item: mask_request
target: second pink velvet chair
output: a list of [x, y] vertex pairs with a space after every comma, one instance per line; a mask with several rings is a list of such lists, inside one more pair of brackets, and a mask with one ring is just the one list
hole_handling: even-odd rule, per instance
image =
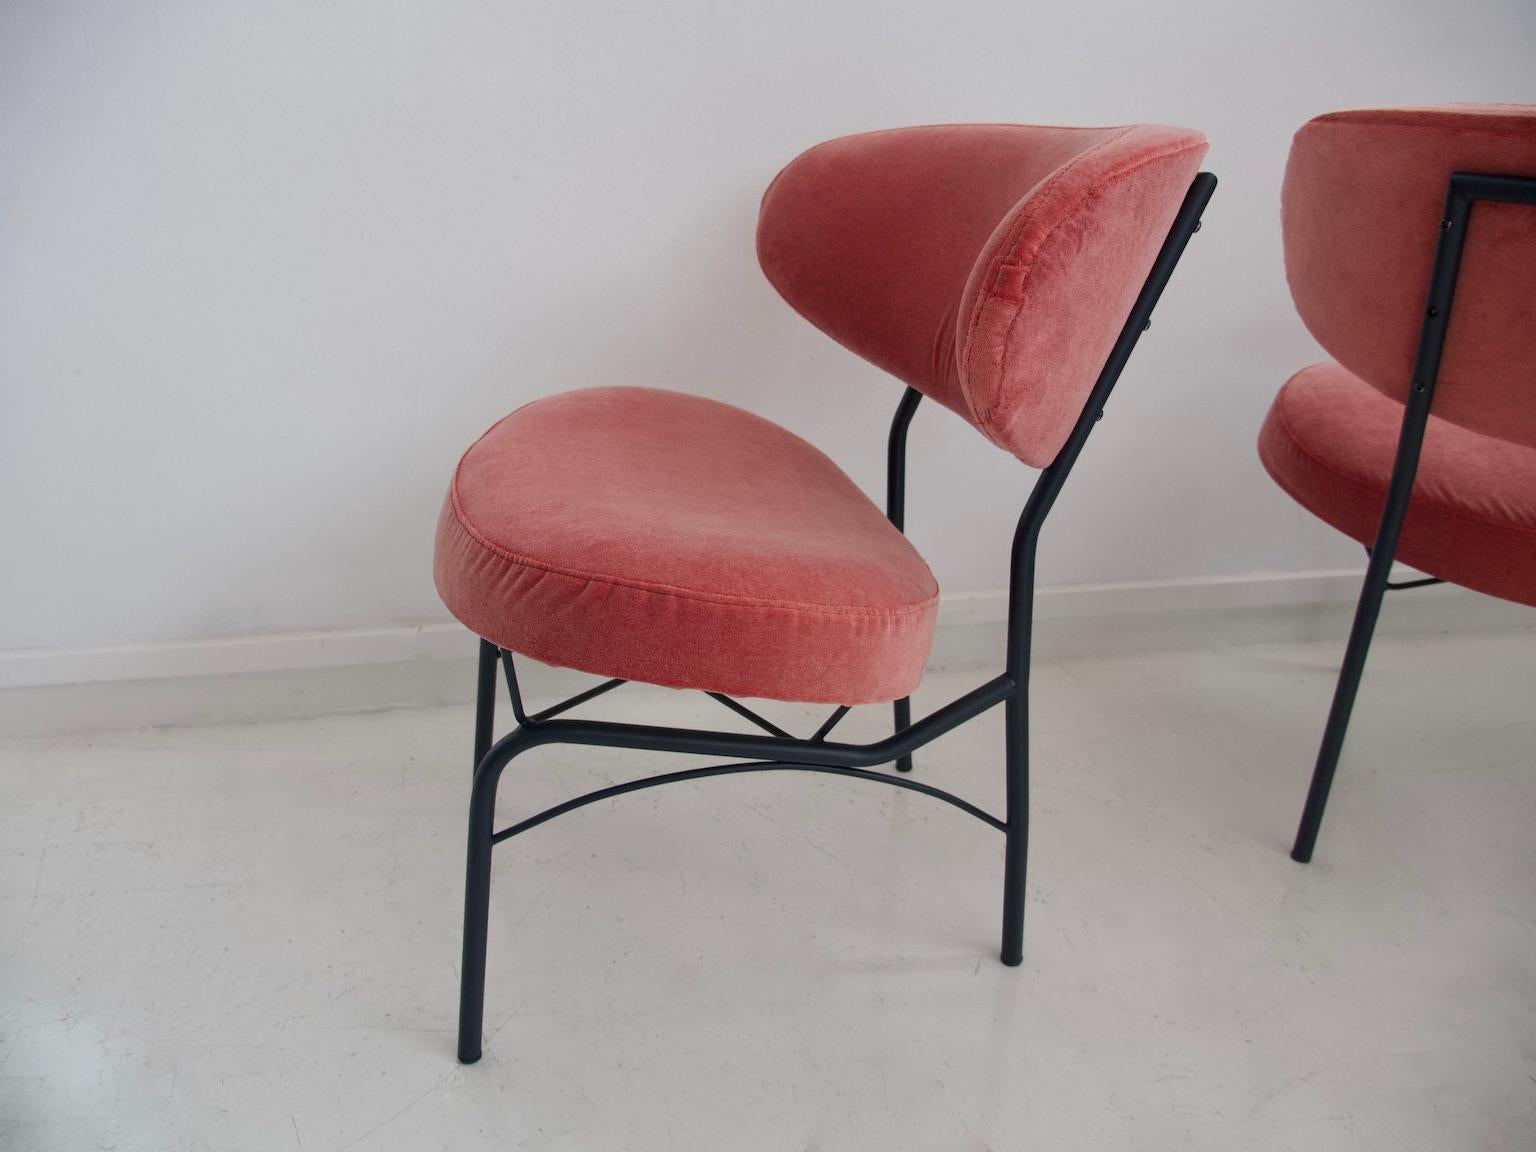
[[1259, 436], [1260, 459], [1281, 487], [1321, 519], [1368, 547], [1370, 560], [1292, 856], [1302, 863], [1311, 859], [1379, 613], [1395, 558], [1442, 580], [1536, 606], [1536, 106], [1454, 105], [1356, 110], [1318, 117], [1297, 132], [1287, 167], [1282, 202], [1287, 279], [1300, 316], [1334, 360], [1306, 368], [1282, 386]]
[[[1040, 529], [1214, 190], [1215, 177], [1197, 171], [1207, 145], [1197, 132], [1154, 126], [1090, 129], [978, 125], [900, 129], [832, 140], [794, 159], [763, 196], [757, 239], [762, 270], [791, 306], [819, 329], [907, 385], [889, 435], [888, 509], [883, 514], [830, 459], [791, 433], [740, 409], [696, 396], [638, 388], [593, 388], [533, 402], [497, 423], [461, 458], [442, 509], [433, 572], [447, 607], [482, 639], [468, 842], [458, 1053], [464, 1063], [480, 1058], [493, 845], [585, 804], [668, 781], [761, 770], [816, 771], [893, 784], [946, 801], [1005, 833], [1002, 962], [1021, 962], [1028, 818], [1028, 678], [1036, 544]], [[1042, 471], [1019, 521], [1013, 545], [1006, 666], [1000, 674], [913, 724], [905, 699], [918, 684], [931, 642], [939, 592], [927, 565], [902, 534], [906, 429], [923, 396], [953, 411], [999, 448]], [[496, 830], [497, 781], [514, 756], [551, 742], [728, 757], [732, 763], [680, 770], [600, 789]], [[883, 763], [909, 769], [912, 751], [998, 704], [1006, 710], [1006, 812], [1001, 818], [910, 776], [874, 771]], [[761, 735], [561, 719], [565, 712], [629, 680], [706, 692], [765, 731]], [[526, 713], [517, 686], [513, 653], [609, 678], [592, 690], [536, 714]], [[737, 695], [837, 705], [815, 733], [798, 739], [732, 698]], [[829, 733], [852, 704], [895, 702], [896, 734], [870, 745], [833, 742]], [[504, 668], [517, 728], [492, 743], [498, 662]]]

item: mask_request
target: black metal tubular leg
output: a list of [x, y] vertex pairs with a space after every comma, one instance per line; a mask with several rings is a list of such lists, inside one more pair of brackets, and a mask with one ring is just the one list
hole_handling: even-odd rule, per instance
[[[952, 701], [908, 729], [905, 739], [896, 736], [869, 746], [826, 743], [821, 732], [811, 740], [585, 721], [555, 720], [525, 724], [495, 743], [475, 769], [468, 824], [458, 1047], [459, 1061], [473, 1064], [481, 1054], [492, 851], [496, 842], [574, 808], [610, 795], [637, 790], [670, 779], [685, 779], [758, 768], [819, 769], [872, 779], [937, 796], [996, 827], [1000, 822], [967, 802], [928, 785], [864, 771], [868, 767], [886, 763], [1006, 700], [1015, 687], [1005, 674]], [[610, 787], [537, 814], [499, 835], [493, 827], [498, 782], [506, 765], [519, 754], [545, 742], [753, 758], [763, 755], [796, 759], [775, 764], [713, 766]]]
[[473, 769], [477, 768], [489, 750], [493, 741], [494, 729], [495, 697], [497, 686], [497, 669], [499, 650], [496, 645], [482, 639], [479, 643]]
[[463, 1064], [472, 1064], [480, 1059], [482, 1052], [482, 1032], [491, 868], [495, 781], [488, 781], [477, 771], [471, 800], [468, 834], [457, 1059]]
[[1033, 588], [1033, 558], [1031, 546], [1026, 573], [1020, 574], [1029, 586], [1014, 595], [1019, 602], [1010, 610], [1009, 665], [1015, 680], [1014, 690], [1005, 703], [1005, 737], [1006, 825], [1001, 962], [1008, 966], [1021, 965], [1026, 891], [1029, 824], [1029, 733], [1028, 696]]
[[[903, 698], [893, 702], [893, 726], [894, 732], [899, 733], [911, 726], [911, 709], [910, 698]], [[898, 772], [911, 772], [913, 767], [913, 760], [911, 754], [899, 758], [894, 762]]]
[[499, 779], [506, 764], [528, 745], [520, 730], [497, 745], [476, 767], [469, 810], [458, 1039], [458, 1060], [467, 1065], [479, 1061], [482, 1051], [482, 1034], [492, 853], [494, 846], [494, 810]]
[[1005, 704], [1006, 750], [1006, 829], [1002, 940], [999, 958], [1004, 965], [1017, 966], [1022, 963], [1023, 934], [1026, 893], [1029, 823], [1028, 708], [1027, 695], [1021, 691]]
[[[1310, 862], [1341, 752], [1386, 588], [1386, 576], [1391, 566], [1390, 560], [1380, 565], [1373, 559], [1368, 568], [1350, 634], [1303, 813], [1291, 854], [1292, 859], [1302, 863]], [[1385, 531], [1378, 531], [1378, 547], [1389, 544], [1395, 550], [1397, 532], [1393, 530], [1391, 541], [1384, 540]], [[1383, 517], [1382, 530], [1388, 527], [1387, 518]]]
[[[888, 441], [887, 496], [887, 517], [898, 530], [904, 531], [906, 443], [909, 426], [923, 394], [908, 386], [894, 416]], [[904, 697], [893, 702], [893, 730], [898, 734], [911, 725], [910, 698]], [[897, 772], [910, 772], [913, 768], [913, 758], [909, 755], [897, 758], [895, 765]]]
[[1497, 190], [1498, 182], [1489, 187], [1487, 178], [1455, 174], [1451, 177], [1439, 235], [1419, 342], [1390, 484], [1340, 673], [1291, 856], [1298, 863], [1310, 862], [1346, 735], [1410, 500], [1451, 310], [1452, 299], [1472, 203], [1484, 193]]
[[1200, 172], [1192, 184], [1133, 307], [1075, 425], [1054, 461], [1041, 473], [1019, 519], [1012, 547], [1006, 673], [1014, 688], [1005, 702], [1007, 811], [1001, 959], [1009, 967], [1021, 964], [1026, 892], [1029, 812], [1028, 711], [1033, 604], [1037, 547], [1040, 530], [1142, 333], [1150, 327], [1150, 316], [1193, 233], [1199, 229], [1199, 218], [1215, 189], [1216, 177]]

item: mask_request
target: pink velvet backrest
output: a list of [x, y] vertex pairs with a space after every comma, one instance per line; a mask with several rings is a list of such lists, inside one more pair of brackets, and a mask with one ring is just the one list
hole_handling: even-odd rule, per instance
[[794, 309], [839, 343], [964, 417], [994, 442], [1033, 466], [1048, 466], [1063, 445], [1125, 321], [1207, 149], [1202, 134], [1173, 127], [1064, 128], [1017, 125], [950, 125], [898, 129], [840, 138], [814, 147], [787, 165], [764, 194], [757, 233], [758, 258], [766, 276]]
[[[1408, 393], [1449, 177], [1454, 172], [1536, 177], [1536, 107], [1512, 105], [1453, 105], [1337, 112], [1309, 121], [1294, 137], [1281, 200], [1286, 270], [1295, 305], [1309, 330], [1340, 364], [1398, 401]], [[1472, 209], [1433, 402], [1433, 413], [1464, 427], [1528, 445], [1536, 445], [1536, 207], [1478, 202]]]

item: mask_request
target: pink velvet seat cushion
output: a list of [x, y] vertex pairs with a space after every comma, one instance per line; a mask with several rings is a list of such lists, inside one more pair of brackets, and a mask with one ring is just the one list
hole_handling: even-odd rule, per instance
[[566, 393], [529, 404], [497, 423], [461, 459], [440, 517], [434, 566], [437, 590], [454, 615], [480, 636], [537, 660], [609, 677], [773, 699], [853, 704], [895, 700], [916, 688], [931, 644], [939, 590], [924, 560], [854, 483], [824, 454], [786, 430], [732, 406], [693, 396], [641, 388], [597, 388]]
[[[1536, 449], [1484, 435], [1431, 415], [1397, 557], [1419, 570], [1504, 599], [1536, 605]], [[1283, 489], [1321, 519], [1365, 545], [1373, 543], [1386, 497], [1404, 408], [1338, 364], [1324, 363], [1302, 370], [1281, 389], [1260, 432], [1259, 451], [1264, 466]]]

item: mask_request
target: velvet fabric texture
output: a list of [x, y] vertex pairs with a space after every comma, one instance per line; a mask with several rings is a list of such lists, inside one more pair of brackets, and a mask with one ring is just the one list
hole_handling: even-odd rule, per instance
[[[506, 649], [599, 675], [754, 697], [853, 705], [898, 699], [916, 689], [931, 643], [939, 590], [924, 561], [874, 504], [825, 456], [787, 431], [735, 408], [697, 397], [644, 389], [598, 388], [528, 404], [491, 429], [461, 460], [440, 519], [433, 575], [444, 603], [470, 629]], [[782, 171], [764, 196], [757, 242], [763, 270], [795, 308], [846, 346], [958, 412], [1025, 462], [1045, 466], [1056, 456], [1106, 359], [1205, 152], [1203, 136], [1174, 128], [1072, 129], [993, 125], [906, 129], [847, 138], [811, 150]]]
[[[1499, 597], [1536, 606], [1536, 449], [1474, 432], [1432, 415], [1427, 428], [1413, 493], [1396, 555], [1404, 562], [1439, 577]], [[1321, 519], [1368, 547], [1374, 540], [1385, 502], [1404, 408], [1338, 364], [1324, 363], [1303, 370], [1281, 388], [1260, 433], [1259, 450], [1264, 467], [1284, 490]]]
[[964, 417], [994, 442], [1027, 463], [1042, 468], [1056, 458], [1085, 402], [1206, 151], [1206, 139], [1197, 132], [1167, 127], [1066, 128], [1016, 125], [953, 125], [899, 129], [840, 138], [812, 148], [783, 169], [763, 197], [756, 240], [762, 270], [791, 306], [839, 343]]
[[[1388, 396], [1407, 396], [1448, 180], [1453, 172], [1536, 177], [1536, 106], [1452, 105], [1338, 112], [1312, 120], [1295, 135], [1281, 197], [1286, 269], [1293, 298], [1305, 324], [1333, 358]], [[1433, 406], [1435, 415], [1464, 427], [1529, 446], [1536, 440], [1536, 208], [1479, 202], [1472, 209]]]
[[704, 398], [640, 388], [599, 388], [568, 393], [528, 404], [494, 426], [462, 457], [440, 516], [434, 571], [438, 592], [455, 616], [483, 638], [545, 662], [611, 677], [754, 697], [851, 705], [892, 700], [916, 689], [931, 643], [939, 590], [927, 566], [905, 537], [832, 461], [800, 437], [739, 409]]

